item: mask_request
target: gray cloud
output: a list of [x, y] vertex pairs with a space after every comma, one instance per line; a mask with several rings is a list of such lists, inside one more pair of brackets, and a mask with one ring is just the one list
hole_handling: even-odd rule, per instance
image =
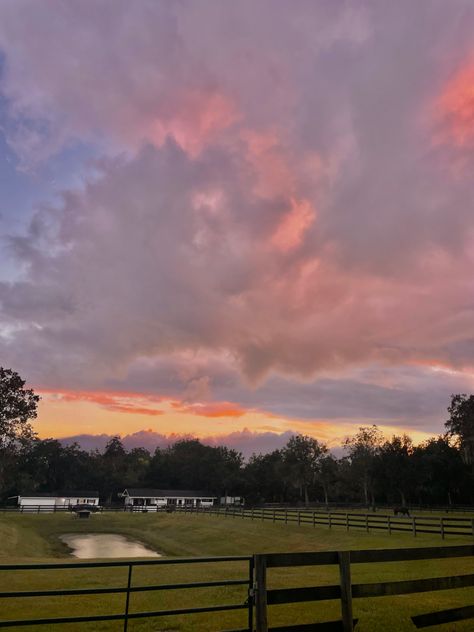
[[[272, 432], [252, 432], [245, 429], [243, 431], [220, 435], [203, 437], [200, 441], [205, 445], [218, 446], [226, 446], [242, 453], [247, 460], [252, 454], [267, 453], [283, 447], [294, 433], [290, 431], [280, 433]], [[127, 450], [143, 447], [152, 453], [156, 448], [164, 449], [180, 440], [193, 438], [191, 435], [179, 435], [175, 434], [169, 435], [162, 434], [148, 430], [144, 430], [123, 436], [121, 439], [124, 446]], [[86, 434], [60, 438], [62, 444], [69, 445], [76, 443], [83, 449], [88, 451], [95, 450], [103, 451], [112, 435], [102, 434], [98, 435]]]
[[[23, 271], [19, 281], [0, 283], [0, 351], [2, 362], [19, 368], [38, 386], [64, 388], [123, 388], [162, 393], [188, 401], [215, 398], [300, 419], [384, 419], [393, 423], [433, 424], [450, 393], [468, 385], [473, 364], [474, 310], [472, 271], [473, 205], [472, 148], [451, 142], [433, 113], [439, 94], [469, 56], [474, 15], [468, 2], [445, 5], [308, 2], [170, 3], [86, 2], [75, 4], [6, 1], [0, 6], [0, 46], [6, 59], [0, 87], [10, 109], [5, 134], [25, 166], [38, 164], [79, 141], [96, 145], [95, 172], [80, 189], [64, 191], [61, 204], [38, 207], [27, 234], [12, 236], [8, 243]], [[426, 365], [445, 365], [467, 374], [430, 373]]]

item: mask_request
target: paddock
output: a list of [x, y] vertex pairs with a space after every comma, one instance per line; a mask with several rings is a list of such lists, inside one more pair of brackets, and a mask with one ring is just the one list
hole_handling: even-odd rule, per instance
[[[129, 559], [90, 569], [67, 557], [67, 549], [57, 536], [66, 533], [121, 533], [163, 552], [169, 563], [133, 568], [132, 586], [165, 586], [211, 582], [225, 582], [220, 585], [152, 590], [132, 593], [129, 613], [185, 610], [235, 604], [243, 606], [247, 598], [249, 563], [254, 554], [317, 552], [326, 551], [415, 549], [421, 547], [460, 546], [472, 541], [458, 535], [443, 543], [437, 535], [421, 534], [415, 539], [408, 533], [393, 533], [390, 539], [386, 533], [324, 528], [305, 524], [288, 524], [217, 517], [203, 512], [177, 512], [172, 514], [141, 514], [113, 513], [96, 515], [86, 524], [73, 520], [69, 514], [30, 515], [0, 514], [0, 565], [49, 564], [51, 569], [29, 568], [8, 572], [8, 581], [0, 574], [0, 581], [10, 591], [93, 590], [114, 587], [123, 591], [104, 594], [3, 598], [0, 603], [3, 619], [33, 618], [60, 617], [100, 616], [112, 613], [123, 616]], [[449, 608], [466, 606], [474, 602], [474, 590], [467, 586], [463, 588], [353, 599], [353, 616], [359, 620], [356, 631], [375, 632], [390, 624], [390, 629], [399, 632], [415, 630], [411, 617]], [[353, 584], [382, 583], [474, 574], [474, 561], [472, 557], [356, 564], [352, 570]], [[139, 630], [149, 632], [157, 629], [204, 632], [211, 630], [245, 630], [248, 622], [248, 609], [168, 614], [149, 619], [131, 618], [127, 631]], [[268, 606], [269, 620], [272, 626], [334, 621], [341, 618], [340, 599], [325, 601], [312, 601]], [[266, 581], [270, 590], [318, 586], [334, 586], [340, 581], [338, 564], [300, 567], [272, 568]], [[123, 630], [123, 621], [95, 621], [93, 629], [108, 631]], [[466, 632], [472, 628], [472, 621], [454, 623], [450, 630]], [[230, 557], [246, 559], [205, 562], [202, 557]], [[73, 630], [87, 630], [91, 623], [75, 623]], [[44, 625], [33, 628], [53, 631], [62, 627]], [[73, 564], [68, 568], [59, 568], [56, 564]], [[179, 558], [193, 558], [194, 562], [186, 563]]]

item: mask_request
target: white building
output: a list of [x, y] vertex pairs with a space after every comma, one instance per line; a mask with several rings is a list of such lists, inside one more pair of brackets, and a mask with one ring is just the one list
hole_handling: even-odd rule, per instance
[[70, 507], [80, 504], [99, 506], [99, 493], [96, 491], [82, 491], [40, 492], [29, 493], [17, 497], [19, 507], [23, 511], [27, 511], [36, 512], [66, 510]]
[[125, 490], [121, 495], [125, 500], [125, 508], [132, 511], [144, 511], [142, 510], [156, 511], [160, 509], [173, 508], [200, 507], [212, 507], [218, 497], [204, 491], [186, 490], [135, 489], [130, 488]]
[[220, 498], [220, 503], [221, 505], [230, 506], [240, 506], [244, 505], [244, 498], [239, 496], [225, 496]]

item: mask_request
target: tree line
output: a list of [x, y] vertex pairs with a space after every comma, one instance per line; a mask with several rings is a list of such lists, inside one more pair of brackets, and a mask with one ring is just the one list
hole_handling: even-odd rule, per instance
[[18, 494], [57, 490], [90, 489], [98, 490], [103, 503], [119, 502], [118, 494], [128, 487], [207, 490], [217, 496], [242, 495], [249, 504], [272, 503], [315, 503], [348, 502], [365, 504], [430, 505], [474, 504], [474, 395], [457, 394], [452, 396], [445, 433], [417, 445], [405, 434], [387, 439], [376, 425], [362, 427], [343, 442], [344, 456], [336, 458], [324, 443], [314, 438], [299, 434], [292, 436], [283, 448], [264, 454], [254, 454], [246, 463], [240, 452], [223, 446], [213, 447], [204, 445], [197, 439], [185, 439], [151, 453], [144, 448], [125, 449], [119, 437], [113, 437], [103, 451], [85, 451], [76, 444], [64, 447], [57, 439], [38, 439], [30, 422], [36, 417], [38, 397], [13, 370], [0, 368], [0, 502]]

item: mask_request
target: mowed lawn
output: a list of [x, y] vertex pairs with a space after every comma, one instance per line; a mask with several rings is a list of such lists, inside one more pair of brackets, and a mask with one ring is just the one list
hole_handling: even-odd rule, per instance
[[[443, 542], [439, 536], [402, 534], [370, 533], [276, 523], [230, 517], [182, 514], [95, 514], [89, 521], [77, 520], [69, 514], [28, 515], [0, 514], [0, 564], [69, 560], [67, 547], [61, 543], [58, 536], [68, 533], [110, 533], [126, 535], [145, 544], [170, 557], [245, 555], [261, 552], [280, 552], [436, 546], [472, 543], [472, 538], [450, 536]], [[433, 592], [432, 593], [354, 600], [354, 616], [360, 619], [356, 631], [365, 632], [414, 630], [410, 615], [474, 603], [474, 588]], [[0, 599], [0, 620], [116, 613], [123, 612], [125, 595], [110, 595]], [[45, 570], [0, 572], [0, 590], [43, 590], [121, 586], [126, 584], [126, 568], [102, 569]], [[352, 567], [353, 583], [371, 582], [474, 573], [474, 558], [358, 565]], [[245, 586], [136, 593], [132, 595], [130, 611], [160, 610], [230, 603], [243, 603], [247, 596]], [[220, 564], [166, 565], [134, 569], [134, 585], [142, 585], [247, 578], [247, 564], [240, 562], [228, 562]], [[211, 632], [245, 627], [247, 613], [243, 611], [164, 617], [129, 622], [129, 631], [162, 631]], [[340, 606], [338, 600], [269, 607], [270, 625], [332, 620], [340, 617]], [[269, 570], [269, 587], [311, 586], [338, 583], [338, 568], [320, 566]], [[29, 626], [23, 630], [122, 630], [121, 622], [96, 622], [80, 624]], [[474, 620], [441, 626], [437, 630], [465, 632], [474, 630]]]

